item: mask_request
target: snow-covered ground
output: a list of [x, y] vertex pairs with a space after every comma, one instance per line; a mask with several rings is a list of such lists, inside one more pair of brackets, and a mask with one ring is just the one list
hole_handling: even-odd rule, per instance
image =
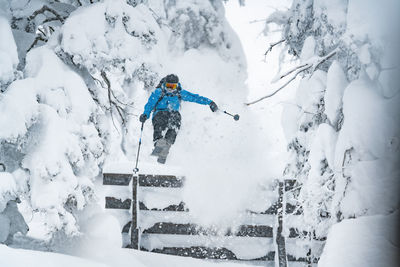
[[229, 263], [201, 260], [184, 257], [173, 256], [144, 252], [137, 251], [129, 249], [108, 249], [93, 251], [92, 254], [86, 254], [82, 257], [71, 256], [63, 254], [11, 248], [4, 245], [0, 245], [0, 266], [5, 267], [25, 267], [29, 266], [34, 267], [68, 267], [72, 266], [77, 267], [156, 267], [185, 267], [189, 266], [198, 267], [244, 267], [250, 265], [230, 262]]
[[[399, 2], [391, 0], [365, 4], [362, 0], [334, 0], [294, 1], [293, 15], [286, 11], [292, 1], [246, 1], [246, 7], [239, 7], [238, 1], [201, 1], [197, 0], [155, 1], [132, 5], [122, 0], [107, 0], [78, 7], [66, 20], [49, 38], [47, 43], [32, 49], [25, 57], [26, 44], [32, 41], [35, 33], [24, 31], [24, 19], [10, 20], [11, 16], [27, 16], [44, 2], [40, 1], [0, 1], [0, 147], [0, 160], [8, 167], [0, 175], [0, 243], [7, 242], [14, 231], [29, 232], [27, 237], [17, 236], [12, 248], [0, 244], [0, 266], [177, 266], [245, 266], [147, 253], [122, 248], [121, 228], [129, 218], [128, 211], [104, 211], [104, 196], [130, 197], [130, 189], [102, 186], [100, 172], [132, 172], [141, 127], [138, 119], [155, 83], [166, 74], [177, 73], [184, 89], [210, 98], [218, 104], [220, 111], [213, 114], [208, 107], [189, 103], [182, 103], [182, 126], [165, 166], [160, 166], [150, 154], [153, 147], [151, 121], [146, 121], [139, 164], [140, 173], [182, 175], [186, 177], [184, 188], [173, 190], [143, 190], [138, 193], [148, 207], [162, 207], [184, 201], [191, 212], [184, 214], [171, 214], [162, 219], [174, 222], [193, 222], [222, 229], [246, 222], [245, 210], [262, 211], [276, 199], [276, 192], [270, 190], [270, 184], [284, 174], [304, 184], [299, 198], [303, 204], [305, 222], [295, 222], [293, 218], [285, 218], [286, 226], [308, 227], [319, 236], [329, 236], [320, 262], [320, 266], [394, 266], [398, 250], [396, 217], [400, 199], [397, 191], [399, 168], [399, 147], [398, 38], [397, 33]], [[272, 92], [282, 84], [276, 74], [299, 64], [315, 64], [332, 44], [337, 44], [335, 38], [342, 38], [334, 61], [295, 80], [273, 97], [251, 106], [243, 104]], [[257, 257], [273, 247], [272, 239], [253, 239], [254, 247], [232, 238], [231, 249], [246, 258]], [[180, 237], [162, 237], [142, 240], [148, 247], [162, 247], [164, 243], [209, 244], [225, 245], [222, 239], [205, 237], [184, 240]], [[298, 20], [282, 35], [280, 25], [269, 25], [268, 36], [263, 35], [265, 18], [276, 9], [283, 10], [275, 14], [286, 26], [288, 14]], [[279, 41], [287, 33], [296, 56], [286, 55], [279, 44], [263, 59], [269, 44]], [[305, 257], [308, 244], [287, 239], [287, 249]], [[139, 224], [148, 226], [159, 220], [159, 216], [139, 217]], [[256, 217], [251, 223], [275, 224], [274, 217]], [[16, 247], [64, 252], [68, 255], [20, 249]], [[222, 112], [240, 113], [240, 120], [236, 121]], [[72, 6], [55, 3], [64, 12]], [[29, 226], [15, 208], [20, 199], [19, 208]], [[310, 11], [316, 16], [309, 22], [307, 18]], [[289, 142], [293, 152], [289, 158], [287, 151]], [[124, 117], [118, 113], [121, 104], [124, 108]], [[311, 32], [307, 25], [320, 28]], [[106, 74], [111, 87], [107, 90]]]

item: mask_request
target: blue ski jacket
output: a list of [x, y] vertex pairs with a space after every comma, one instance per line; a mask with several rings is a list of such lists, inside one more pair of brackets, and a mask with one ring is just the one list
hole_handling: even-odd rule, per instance
[[149, 118], [151, 112], [154, 110], [153, 117], [159, 110], [179, 111], [180, 105], [180, 99], [185, 101], [198, 103], [204, 105], [208, 105], [213, 101], [197, 94], [194, 94], [185, 90], [181, 89], [180, 84], [178, 84], [178, 88], [172, 92], [170, 92], [165, 88], [165, 84], [162, 84], [162, 86], [156, 89], [150, 96], [147, 103], [144, 108], [144, 114]]

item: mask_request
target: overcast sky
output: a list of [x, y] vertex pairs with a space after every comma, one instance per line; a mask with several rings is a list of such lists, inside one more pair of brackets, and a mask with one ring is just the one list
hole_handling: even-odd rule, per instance
[[269, 82], [276, 74], [278, 67], [278, 57], [281, 46], [267, 56], [267, 62], [264, 62], [264, 54], [270, 43], [280, 40], [281, 34], [277, 31], [269, 33], [268, 36], [264, 36], [262, 32], [264, 28], [264, 21], [251, 23], [249, 22], [263, 20], [276, 9], [285, 10], [290, 6], [292, 0], [276, 0], [272, 1], [262, 0], [247, 0], [245, 7], [240, 7], [237, 0], [232, 0], [225, 3], [226, 12], [226, 16], [229, 22], [238, 35], [241, 41], [247, 58], [249, 79], [248, 82], [250, 92], [249, 99], [264, 95], [268, 92]]
[[[264, 53], [268, 48], [270, 43], [275, 42], [281, 39], [281, 32], [272, 26], [271, 31], [267, 36], [263, 36], [264, 22], [249, 23], [252, 21], [265, 19], [270, 14], [276, 10], [284, 10], [289, 8], [292, 0], [247, 0], [245, 7], [240, 7], [237, 0], [230, 0], [225, 5], [227, 19], [240, 38], [246, 56], [248, 68], [248, 79], [247, 81], [249, 92], [248, 100], [253, 100], [263, 96], [275, 90], [279, 85], [270, 83], [277, 73], [279, 66], [279, 55], [283, 46], [275, 47], [264, 62]], [[276, 151], [276, 154], [285, 153], [287, 143], [284, 137], [281, 125], [281, 115], [283, 103], [291, 102], [294, 95], [297, 82], [296, 81], [273, 97], [249, 107], [254, 113], [263, 122], [263, 126], [262, 130], [268, 135], [273, 147], [268, 147], [272, 151]], [[287, 69], [296, 62], [286, 63], [282, 66], [283, 70]], [[286, 60], [290, 60], [289, 56]]]

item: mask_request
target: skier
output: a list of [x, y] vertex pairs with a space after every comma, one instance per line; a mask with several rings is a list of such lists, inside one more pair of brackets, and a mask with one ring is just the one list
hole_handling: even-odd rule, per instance
[[[154, 149], [151, 155], [158, 156], [158, 162], [164, 164], [170, 148], [174, 143], [181, 124], [181, 116], [179, 112], [180, 104], [181, 100], [198, 103], [204, 105], [209, 105], [210, 109], [214, 112], [218, 110], [218, 107], [215, 102], [205, 97], [195, 94], [194, 94], [182, 89], [177, 75], [173, 74], [169, 74], [161, 80], [156, 89], [150, 96], [146, 105], [145, 104], [143, 115], [142, 113], [139, 119], [143, 124], [149, 117], [151, 112], [153, 112], [152, 121], [154, 129], [153, 135]], [[162, 134], [165, 130], [165, 135]]]

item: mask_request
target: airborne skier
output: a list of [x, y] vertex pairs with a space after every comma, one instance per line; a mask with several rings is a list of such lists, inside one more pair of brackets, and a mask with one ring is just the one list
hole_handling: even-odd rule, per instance
[[[205, 97], [191, 93], [181, 88], [178, 76], [174, 74], [169, 74], [161, 80], [155, 91], [150, 96], [146, 105], [145, 104], [143, 115], [142, 113], [139, 119], [143, 124], [149, 117], [151, 112], [153, 112], [152, 121], [154, 129], [153, 135], [154, 149], [151, 155], [158, 156], [158, 162], [164, 164], [170, 148], [174, 143], [181, 124], [181, 116], [179, 112], [181, 100], [186, 101], [193, 102], [204, 105], [209, 105], [211, 110], [214, 112], [218, 110], [218, 107], [215, 102]], [[162, 134], [165, 130], [165, 135]]]

